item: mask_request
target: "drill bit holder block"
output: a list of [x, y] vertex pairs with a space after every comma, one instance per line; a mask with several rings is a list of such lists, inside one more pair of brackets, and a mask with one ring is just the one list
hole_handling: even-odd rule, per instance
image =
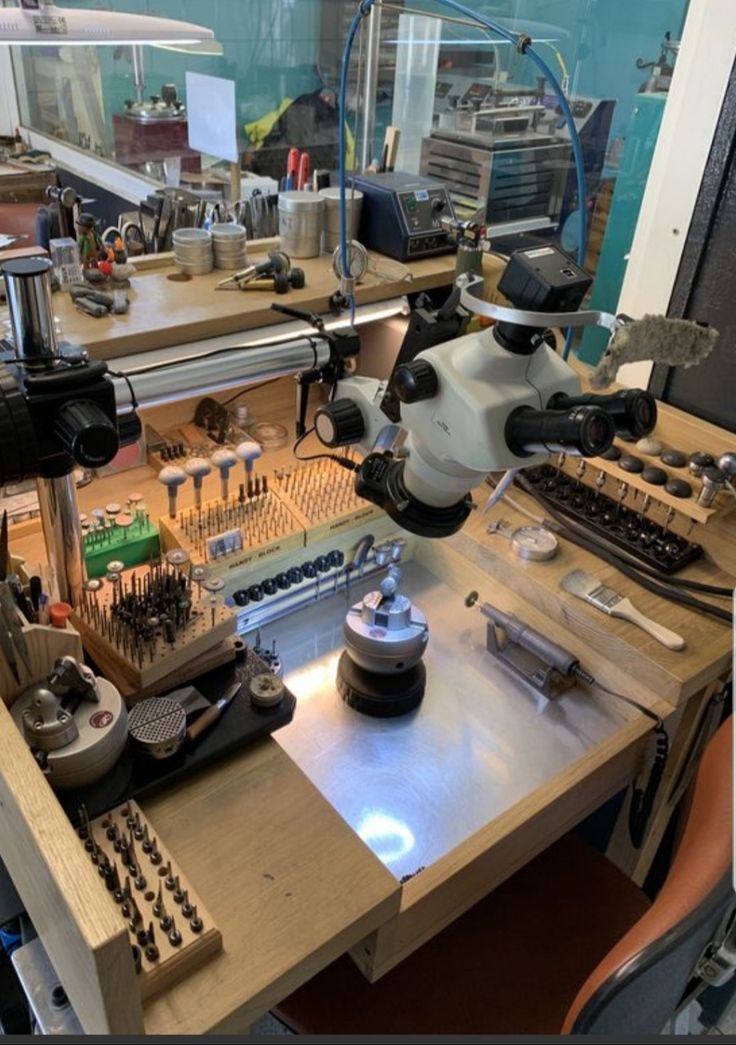
[[301, 463], [294, 467], [275, 470], [272, 486], [298, 519], [305, 530], [305, 545], [328, 539], [343, 531], [380, 517], [383, 513], [379, 509], [356, 494], [354, 473], [330, 461], [322, 460], [311, 462]]
[[138, 513], [132, 524], [126, 527], [120, 526], [116, 523], [100, 529], [87, 532], [83, 539], [84, 556], [88, 577], [95, 578], [104, 577], [107, 571], [107, 564], [112, 560], [122, 561], [125, 567], [134, 567], [159, 557], [159, 531], [146, 514]]
[[98, 592], [84, 591], [82, 601], [73, 615], [73, 621], [81, 635], [83, 644], [100, 669], [127, 696], [141, 691], [152, 692], [157, 683], [181, 674], [182, 670], [191, 664], [193, 675], [201, 672], [203, 658], [235, 634], [236, 618], [218, 596], [210, 593], [190, 578], [188, 567], [178, 568], [165, 563], [122, 573], [116, 582], [105, 582]]
[[175, 520], [165, 516], [158, 520], [162, 547], [167, 551], [177, 548], [185, 550], [195, 562], [206, 564], [211, 576], [229, 576], [232, 570], [250, 566], [289, 550], [302, 547], [305, 543], [303, 526], [293, 510], [279, 495], [270, 489], [242, 500], [237, 496], [230, 497], [227, 501], [215, 500], [204, 503], [201, 510], [190, 508], [179, 511]]
[[134, 801], [128, 801], [90, 822], [82, 810], [78, 826], [80, 841], [99, 873], [102, 889], [107, 893], [110, 903], [128, 927], [132, 959], [135, 966], [142, 999], [147, 998], [185, 977], [222, 949], [222, 935], [196, 892], [152, 825]]

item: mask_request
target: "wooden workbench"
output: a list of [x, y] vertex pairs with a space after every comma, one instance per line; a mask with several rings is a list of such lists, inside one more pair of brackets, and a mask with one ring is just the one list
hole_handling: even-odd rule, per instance
[[[54, 297], [54, 310], [61, 324], [64, 339], [86, 348], [94, 358], [109, 359], [206, 338], [241, 332], [292, 320], [271, 310], [271, 304], [276, 302], [311, 312], [328, 313], [330, 298], [337, 288], [337, 280], [332, 270], [330, 257], [296, 260], [292, 263], [303, 268], [306, 276], [306, 287], [278, 296], [271, 291], [216, 290], [216, 284], [230, 273], [220, 270], [181, 283], [168, 279], [176, 270], [171, 255], [159, 255], [137, 263], [140, 271], [131, 281], [129, 312], [125, 315], [94, 318], [77, 310], [67, 294], [57, 293]], [[447, 285], [452, 281], [456, 257], [447, 255], [414, 262], [409, 270], [395, 261], [371, 254], [379, 269], [391, 274], [381, 278], [370, 271], [356, 289], [356, 304], [363, 305]], [[249, 258], [259, 261], [278, 244], [277, 240], [249, 243]], [[402, 273], [410, 274], [410, 279], [401, 278]]]
[[[208, 965], [138, 1009], [125, 1009], [125, 998], [109, 991], [107, 1015], [79, 1004], [87, 967], [65, 971], [65, 985], [88, 1030], [141, 1030], [157, 1034], [243, 1033], [260, 1014], [347, 949], [369, 977], [376, 979], [625, 785], [636, 771], [650, 723], [633, 715], [605, 742], [596, 745], [545, 786], [505, 812], [426, 871], [400, 886], [326, 801], [279, 745], [278, 734], [142, 804], [224, 933], [224, 951]], [[665, 650], [633, 626], [603, 618], [558, 590], [560, 572], [582, 565], [629, 593], [627, 582], [586, 553], [567, 545], [553, 563], [518, 563], [504, 537], [486, 534], [489, 518], [475, 512], [462, 533], [448, 542], [430, 542], [425, 554], [437, 572], [456, 585], [477, 588], [492, 601], [573, 648], [596, 674], [612, 688], [628, 689], [636, 678], [638, 697], [661, 714], [684, 723], [683, 741], [675, 746], [653, 835], [660, 838], [673, 802], [681, 792], [682, 776], [703, 711], [707, 687], [729, 670], [730, 629], [635, 589], [635, 602], [687, 637], [688, 648], [678, 655]], [[107, 349], [93, 336], [102, 323], [113, 327], [114, 355], [143, 348], [203, 335], [177, 323], [175, 335], [168, 331], [161, 309], [154, 330], [125, 333], [127, 322], [140, 323], [140, 315], [100, 322], [70, 312], [69, 319], [85, 327], [77, 337], [96, 353]], [[8, 862], [24, 899], [57, 965], [64, 961], [58, 911], [48, 904], [45, 879], [40, 889], [24, 869], [29, 849], [24, 841]], [[153, 518], [165, 512], [166, 493], [149, 468], [101, 479], [79, 492], [82, 511], [139, 489]], [[293, 424], [293, 382], [286, 379], [246, 394], [255, 414]], [[722, 529], [716, 539], [718, 563], [706, 561], [689, 568], [688, 576], [725, 583], [733, 546]], [[3, 769], [4, 788], [17, 781], [30, 809], [33, 768], [17, 743], [19, 771]], [[148, 413], [145, 418], [164, 432], [191, 417], [191, 402]], [[43, 554], [40, 533], [29, 526], [13, 548], [32, 562]], [[86, 873], [62, 833], [55, 858], [82, 876]], [[85, 920], [84, 876], [62, 918]], [[620, 847], [614, 856], [641, 879], [643, 858]], [[448, 260], [439, 259], [424, 278], [446, 284]], [[289, 448], [266, 454], [262, 467], [273, 468], [291, 457]], [[19, 738], [0, 708], [0, 743]], [[224, 318], [228, 324], [246, 322], [236, 308], [247, 295], [232, 294], [234, 311]], [[54, 797], [47, 793], [40, 814], [58, 823]], [[505, 505], [489, 517], [525, 522]], [[207, 477], [203, 498], [217, 497], [218, 477]], [[161, 272], [146, 276], [170, 298]], [[369, 291], [391, 296], [403, 290], [386, 286]], [[325, 277], [326, 294], [333, 284]]]

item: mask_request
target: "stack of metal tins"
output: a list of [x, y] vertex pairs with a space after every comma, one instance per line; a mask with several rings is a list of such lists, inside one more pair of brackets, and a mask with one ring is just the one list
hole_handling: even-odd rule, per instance
[[244, 268], [247, 264], [247, 248], [246, 230], [243, 225], [230, 223], [218, 223], [212, 225], [211, 230], [213, 243], [215, 268], [233, 270]]
[[208, 230], [197, 228], [182, 228], [174, 231], [172, 239], [175, 261], [181, 271], [192, 276], [205, 274], [213, 270], [213, 259], [212, 236]]

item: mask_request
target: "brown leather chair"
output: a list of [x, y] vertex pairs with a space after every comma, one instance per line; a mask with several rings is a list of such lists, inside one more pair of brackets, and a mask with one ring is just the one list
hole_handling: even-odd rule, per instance
[[680, 841], [666, 880], [653, 904], [632, 881], [574, 834], [565, 836], [372, 986], [345, 955], [287, 998], [273, 1012], [294, 1032], [306, 1034], [538, 1034], [583, 1033], [641, 1035], [659, 1033], [676, 1008], [704, 946], [712, 939], [734, 899], [731, 887], [732, 818], [732, 740], [730, 719], [724, 723], [706, 748], [682, 818]]

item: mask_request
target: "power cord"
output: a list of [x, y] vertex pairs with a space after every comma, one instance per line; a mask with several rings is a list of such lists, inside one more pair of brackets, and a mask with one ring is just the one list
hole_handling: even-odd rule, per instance
[[656, 712], [639, 702], [607, 687], [577, 664], [572, 670], [573, 674], [587, 685], [595, 687], [604, 693], [635, 708], [655, 722], [654, 732], [655, 740], [655, 749], [652, 763], [646, 783], [643, 787], [633, 787], [629, 811], [628, 824], [629, 835], [633, 846], [637, 849], [641, 846], [647, 826], [662, 779], [669, 754], [669, 738], [662, 719]]
[[293, 445], [292, 452], [297, 461], [306, 462], [316, 460], [330, 460], [342, 467], [350, 471], [355, 471], [359, 468], [359, 463], [347, 457], [341, 455], [328, 453], [319, 453], [305, 456], [301, 456], [296, 452], [304, 440], [315, 432], [315, 427], [311, 426], [299, 437], [298, 437]]

